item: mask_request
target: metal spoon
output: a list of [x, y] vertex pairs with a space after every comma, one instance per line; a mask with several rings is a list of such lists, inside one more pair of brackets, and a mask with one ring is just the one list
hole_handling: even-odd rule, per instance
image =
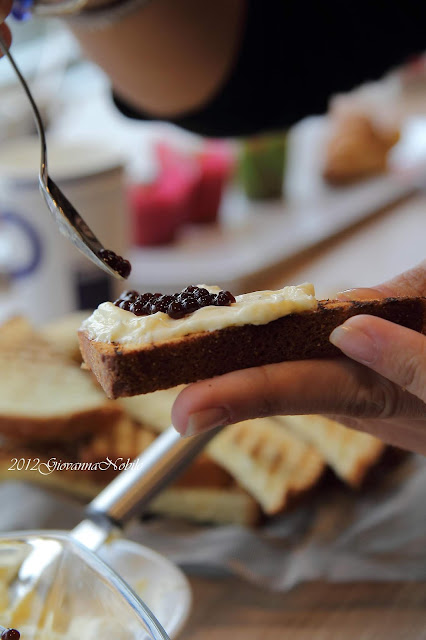
[[[171, 425], [138, 457], [133, 462], [131, 467], [123, 471], [87, 505], [83, 519], [68, 535], [94, 553], [121, 527], [137, 514], [143, 514], [150, 502], [184, 470], [222, 428], [217, 428], [190, 438], [182, 438]], [[19, 611], [25, 604], [26, 599], [31, 597], [42, 575], [46, 576], [45, 572], [53, 569], [58, 556], [58, 548], [57, 543], [46, 541], [38, 549], [31, 552], [22, 563], [17, 578], [10, 586], [15, 611]], [[19, 614], [17, 620], [12, 616], [11, 623], [18, 624]]]
[[[0, 49], [10, 62], [27, 96], [32, 108], [41, 145], [41, 155], [39, 177], [39, 185], [41, 193], [61, 232], [84, 254], [94, 263], [109, 274], [122, 280], [130, 274], [130, 265], [119, 256], [115, 256], [113, 252], [106, 250], [76, 210], [48, 174], [47, 159], [47, 149], [45, 133], [43, 123], [37, 106], [27, 84], [15, 62], [2, 36], [0, 34]], [[120, 270], [120, 264], [126, 268]]]

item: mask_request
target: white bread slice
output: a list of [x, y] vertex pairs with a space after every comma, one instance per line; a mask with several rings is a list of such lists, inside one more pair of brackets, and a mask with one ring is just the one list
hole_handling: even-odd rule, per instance
[[22, 316], [17, 316], [11, 318], [3, 323], [0, 327], [0, 349], [11, 349], [15, 348], [24, 342], [36, 336], [36, 333], [31, 324]]
[[[228, 471], [235, 480], [258, 500], [267, 513], [274, 513], [285, 508], [289, 497], [312, 486], [325, 468], [325, 463], [321, 456], [310, 446], [306, 447], [299, 436], [275, 424], [272, 419], [261, 419], [253, 421], [249, 421], [228, 427], [206, 447], [203, 458], [209, 459]], [[169, 426], [171, 409], [174, 401], [185, 384], [174, 388], [118, 400], [120, 404], [137, 420], [150, 428], [160, 432]], [[268, 471], [268, 457], [276, 455], [281, 457], [281, 464]], [[293, 468], [304, 455], [312, 466], [304, 468], [300, 471]]]
[[[255, 499], [243, 490], [237, 487], [222, 488], [218, 487], [172, 487], [163, 491], [149, 506], [148, 513], [156, 515], [182, 519], [194, 522], [221, 525], [236, 524], [249, 526], [257, 524], [261, 517], [261, 510]], [[43, 475], [28, 471], [23, 471], [16, 474], [16, 481], [33, 483], [54, 491], [59, 491], [85, 501], [94, 498], [104, 486], [86, 477], [73, 478], [60, 471], [54, 471], [48, 475]], [[10, 473], [7, 469], [11, 462], [0, 459], [0, 481], [10, 480]]]
[[[128, 416], [124, 416], [114, 427], [110, 432], [97, 434], [87, 443], [79, 447], [78, 455], [80, 460], [89, 461], [104, 460], [108, 456], [110, 460], [132, 460], [145, 450], [156, 438], [156, 434], [140, 424], [135, 422]], [[229, 473], [216, 464], [206, 453], [201, 453], [177, 479], [175, 485], [189, 487], [204, 487], [216, 488], [227, 487], [234, 483]]]
[[[212, 473], [212, 462], [205, 463], [204, 456], [200, 457], [185, 474], [184, 480], [180, 479], [175, 485], [162, 492], [149, 506], [149, 513], [203, 523], [253, 525], [260, 519], [261, 511], [255, 500], [243, 490], [235, 486], [222, 469], [216, 468], [226, 476], [228, 485], [224, 486], [221, 477]], [[81, 447], [79, 452], [73, 454], [66, 451], [62, 454], [60, 448], [47, 452], [38, 446], [30, 448], [17, 447], [11, 443], [0, 448], [0, 480], [11, 480], [11, 457], [40, 459], [42, 464], [47, 462], [52, 454], [58, 460], [77, 462], [81, 461], [94, 462], [106, 459], [107, 454], [115, 463], [120, 455], [124, 458], [135, 445], [142, 451], [154, 438], [153, 434], [132, 424], [125, 416], [113, 430], [114, 434], [108, 443], [104, 434], [93, 437], [92, 442]], [[112, 479], [109, 471], [55, 470], [48, 474], [42, 474], [37, 471], [24, 469], [13, 475], [14, 480], [28, 482], [63, 492], [83, 500], [91, 500]], [[111, 453], [110, 442], [115, 442], [116, 450]]]
[[325, 469], [324, 459], [314, 448], [293, 435], [270, 417], [242, 422], [228, 426], [211, 441], [207, 448], [208, 455], [227, 470], [244, 489], [258, 501], [265, 513], [274, 515], [284, 510], [295, 495], [303, 493], [315, 485]]
[[282, 416], [275, 418], [277, 422], [289, 429], [296, 435], [315, 447], [320, 453], [339, 478], [352, 487], [358, 487], [362, 482], [368, 471], [379, 459], [387, 446], [383, 442], [366, 433], [350, 429], [335, 421], [320, 415], [299, 415], [297, 416]]
[[150, 511], [155, 514], [179, 518], [188, 519], [195, 522], [217, 524], [235, 524], [248, 526], [257, 524], [261, 517], [261, 509], [254, 499], [245, 491], [237, 487], [222, 488], [208, 487], [173, 487], [164, 491], [155, 499], [150, 507]]
[[[156, 436], [153, 432], [134, 422], [129, 416], [124, 416], [110, 432], [97, 434], [88, 442], [81, 445], [78, 451], [79, 460], [91, 462], [104, 460], [108, 457], [112, 461], [131, 461], [141, 453], [155, 440]], [[230, 486], [233, 482], [232, 477], [205, 454], [201, 453], [177, 479], [175, 485], [189, 487], [218, 488]], [[104, 473], [104, 479], [107, 480], [114, 476], [114, 470], [112, 467], [109, 471]]]
[[46, 324], [40, 328], [40, 334], [47, 343], [58, 353], [75, 362], [81, 363], [82, 359], [79, 344], [77, 332], [83, 321], [90, 315], [91, 311], [76, 311]]
[[145, 450], [154, 441], [156, 437], [154, 433], [135, 424], [129, 416], [123, 415], [110, 431], [95, 434], [88, 442], [80, 445], [78, 455], [80, 460], [89, 462], [102, 461], [108, 457], [113, 460], [121, 459], [125, 460], [129, 459], [132, 460]]
[[92, 380], [90, 376], [77, 365], [66, 360], [49, 347], [41, 337], [22, 319], [15, 319], [0, 327], [0, 368], [1, 374], [0, 397], [0, 434], [16, 441], [47, 440], [74, 440], [84, 434], [110, 428], [122, 414], [122, 409], [114, 403], [107, 401], [103, 393]]
[[[356, 487], [360, 485], [369, 469], [377, 462], [385, 449], [384, 443], [370, 435], [349, 429], [334, 421], [319, 415], [310, 416], [278, 416], [274, 418], [294, 434], [298, 438], [315, 447], [329, 465], [341, 479], [352, 487]], [[185, 385], [181, 385], [177, 387], [133, 397], [120, 399], [119, 402], [128, 413], [135, 419], [156, 431], [161, 431], [169, 426], [172, 406], [175, 399]], [[211, 453], [208, 446], [205, 453]]]
[[171, 412], [173, 404], [179, 393], [187, 385], [180, 385], [172, 388], [126, 398], [122, 398], [117, 401], [132, 418], [156, 432], [160, 433], [169, 427], [171, 423]]

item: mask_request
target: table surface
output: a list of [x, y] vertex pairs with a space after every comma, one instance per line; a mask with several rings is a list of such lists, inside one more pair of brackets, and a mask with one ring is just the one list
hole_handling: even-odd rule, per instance
[[381, 639], [392, 640], [422, 640], [426, 638], [426, 583], [385, 583], [329, 584], [318, 582], [298, 586], [286, 593], [271, 592], [233, 578], [222, 579], [198, 578], [191, 578], [195, 605], [188, 624], [182, 635], [183, 640], [278, 640], [371, 640]]
[[[212, 578], [190, 577], [194, 596], [194, 608], [187, 627], [181, 636], [187, 640], [220, 640], [226, 638], [237, 640], [275, 640], [289, 638], [293, 640], [317, 640], [426, 639], [426, 583], [372, 583], [340, 584], [308, 583], [297, 587], [286, 593], [276, 593], [246, 583], [236, 578]], [[348, 287], [373, 285], [391, 277], [425, 259], [426, 235], [426, 195], [419, 194], [393, 208], [382, 212], [338, 238], [298, 258], [253, 285], [254, 288], [272, 287], [309, 281], [315, 283], [318, 297], [332, 296], [334, 292]]]

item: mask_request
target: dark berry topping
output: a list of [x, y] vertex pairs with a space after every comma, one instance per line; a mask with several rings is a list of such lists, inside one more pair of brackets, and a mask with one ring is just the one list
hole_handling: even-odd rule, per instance
[[118, 306], [122, 309], [129, 311], [133, 311], [133, 307], [134, 303], [130, 300], [126, 299], [122, 300], [117, 301], [119, 302]]
[[182, 301], [182, 305], [184, 309], [186, 314], [188, 314], [192, 313], [200, 308], [199, 301], [200, 300], [198, 300], [191, 296], [192, 297], [188, 297]]
[[216, 299], [215, 304], [218, 306], [228, 306], [236, 301], [234, 296], [228, 291], [221, 291], [216, 295]]
[[175, 296], [176, 300], [181, 302], [185, 301], [189, 299], [194, 299], [195, 301], [195, 298], [192, 293], [183, 291], [182, 292], [175, 294]]
[[10, 629], [5, 629], [1, 635], [1, 640], [19, 640], [20, 638], [20, 632], [17, 630], [13, 628], [8, 628]]
[[174, 302], [171, 302], [167, 310], [169, 317], [173, 319], [177, 319], [181, 318], [185, 316], [187, 312], [183, 305], [183, 303], [176, 301], [172, 301]]
[[130, 274], [131, 270], [131, 265], [129, 261], [118, 255], [114, 252], [106, 249], [99, 250], [99, 256], [103, 262], [112, 268], [124, 278], [128, 278]]
[[147, 305], [140, 298], [136, 299], [133, 303], [133, 307], [130, 309], [126, 309], [132, 311], [135, 315], [139, 316], [146, 315], [148, 314]]
[[132, 290], [128, 290], [121, 294], [121, 298], [126, 299], [135, 300], [139, 295], [137, 291]]
[[173, 319], [178, 319], [190, 314], [204, 307], [213, 305], [220, 306], [229, 306], [235, 302], [235, 297], [228, 291], [221, 291], [217, 294], [211, 293], [206, 289], [202, 287], [192, 286], [188, 286], [180, 292], [173, 295], [166, 295], [159, 293], [150, 293], [140, 294], [132, 290], [124, 292], [114, 304], [120, 308], [133, 313], [138, 316], [149, 315], [159, 312], [167, 314]]
[[174, 301], [174, 297], [170, 295], [162, 295], [157, 299], [155, 304], [156, 306], [157, 311], [160, 311], [167, 314], [170, 304]]
[[202, 298], [209, 295], [209, 291], [207, 289], [203, 288], [196, 288], [194, 292], [194, 296], [197, 298]]
[[202, 295], [197, 298], [197, 300], [199, 307], [200, 308], [213, 305], [215, 304], [216, 296], [213, 294], [208, 293]]

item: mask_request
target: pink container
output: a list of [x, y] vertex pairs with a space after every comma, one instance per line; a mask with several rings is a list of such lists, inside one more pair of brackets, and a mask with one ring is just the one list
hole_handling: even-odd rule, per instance
[[127, 192], [131, 222], [131, 241], [138, 246], [144, 246], [168, 244], [173, 242], [182, 226], [188, 218], [188, 210], [193, 191], [193, 184], [178, 170], [171, 167], [161, 173], [157, 180], [151, 185], [129, 185]]
[[232, 173], [235, 165], [234, 155], [230, 146], [225, 143], [207, 143], [202, 152], [197, 155], [197, 159], [200, 172], [198, 183], [192, 201], [188, 220], [192, 223], [216, 223], [223, 195], [224, 189]]

